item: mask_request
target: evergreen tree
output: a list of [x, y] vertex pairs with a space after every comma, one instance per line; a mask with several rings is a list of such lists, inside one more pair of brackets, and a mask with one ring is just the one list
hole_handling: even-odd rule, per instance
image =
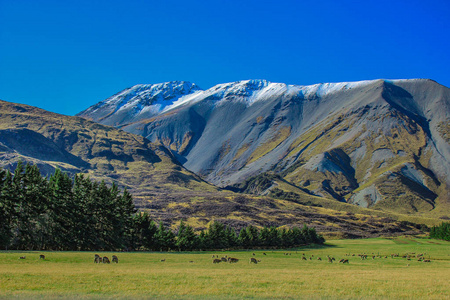
[[207, 233], [209, 246], [215, 249], [224, 249], [229, 247], [227, 235], [225, 228], [225, 227], [222, 223], [215, 221], [214, 222], [210, 224], [209, 228]]
[[273, 247], [279, 247], [281, 246], [281, 242], [279, 236], [278, 231], [276, 227], [273, 226], [269, 228], [268, 246]]
[[155, 245], [156, 249], [153, 250], [166, 251], [175, 248], [175, 236], [173, 232], [169, 229], [166, 229], [163, 223], [161, 221], [157, 230], [155, 234]]
[[180, 251], [186, 251], [193, 250], [197, 245], [198, 244], [197, 237], [194, 232], [193, 228], [188, 225], [185, 225], [183, 221], [181, 221], [176, 239], [176, 244], [175, 242], [176, 248], [177, 246]]
[[153, 220], [152, 221], [150, 217], [147, 212], [142, 213], [134, 215], [133, 221], [134, 225], [133, 226], [131, 248], [134, 249], [142, 249], [147, 250], [156, 249], [157, 245], [155, 239], [156, 239], [155, 235], [157, 230], [157, 227]]
[[50, 195], [49, 198], [49, 234], [51, 238], [49, 242], [51, 249], [58, 250], [68, 249], [72, 250], [76, 250], [76, 238], [74, 230], [74, 225], [76, 217], [77, 208], [74, 204], [73, 199], [72, 186], [72, 182], [68, 175], [59, 169], [56, 169], [54, 174], [50, 177], [49, 184]]
[[259, 246], [259, 232], [257, 228], [251, 225], [250, 225], [246, 227], [247, 234], [249, 241], [249, 247], [255, 247]]
[[98, 233], [96, 229], [96, 225], [97, 221], [96, 217], [97, 215], [95, 211], [97, 206], [93, 191], [93, 185], [89, 177], [85, 177], [82, 173], [75, 176], [73, 184], [73, 193], [74, 205], [78, 209], [72, 213], [76, 216], [73, 229], [76, 242], [76, 247], [80, 250], [98, 250], [99, 240]]
[[251, 240], [249, 234], [248, 236], [248, 232], [246, 228], [242, 228], [239, 234], [238, 239], [239, 245], [245, 248], [249, 248], [251, 244]]
[[440, 226], [435, 226], [431, 228], [430, 233], [430, 237], [433, 238], [440, 239], [448, 241], [450, 241], [450, 222], [444, 222], [439, 225]]
[[0, 249], [7, 249], [10, 243], [11, 239], [11, 223], [13, 214], [12, 213], [12, 201], [13, 195], [9, 194], [10, 188], [12, 181], [12, 176], [10, 172], [4, 170], [0, 170]]
[[234, 229], [229, 226], [227, 226], [226, 229], [226, 236], [228, 247], [234, 247], [238, 245], [238, 238]]

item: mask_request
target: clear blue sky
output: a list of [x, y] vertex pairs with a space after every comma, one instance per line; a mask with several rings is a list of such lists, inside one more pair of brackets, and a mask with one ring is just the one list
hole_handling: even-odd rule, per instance
[[361, 1], [250, 1], [242, 0], [176, 1], [166, 0], [152, 1], [80, 0], [76, 1], [48, 0], [0, 0], [0, 99], [37, 106], [55, 112], [72, 115], [132, 85], [142, 83], [157, 83], [174, 80], [192, 81], [205, 89], [216, 84], [246, 79], [266, 79], [270, 81], [304, 85], [325, 82], [352, 81], [383, 78], [430, 78], [450, 88], [450, 1], [420, 0], [397, 1], [393, 0]]

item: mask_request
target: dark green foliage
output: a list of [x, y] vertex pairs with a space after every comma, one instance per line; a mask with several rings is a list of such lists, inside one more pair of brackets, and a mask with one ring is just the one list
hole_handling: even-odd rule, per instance
[[116, 185], [109, 187], [103, 182], [99, 184], [81, 175], [77, 175], [73, 180], [66, 174], [57, 169], [49, 179], [42, 177], [37, 166], [29, 164], [25, 166], [19, 162], [13, 176], [9, 171], [0, 171], [0, 248], [7, 249], [36, 250], [118, 250], [127, 248], [131, 244], [134, 227], [134, 215], [136, 211], [131, 196], [126, 189], [121, 195]]
[[449, 241], [450, 241], [450, 222], [444, 222], [440, 224], [442, 225], [432, 227], [430, 233], [430, 237], [433, 238]]
[[182, 251], [210, 249], [251, 248], [261, 247], [270, 248], [292, 247], [312, 243], [323, 243], [324, 239], [311, 228], [304, 226], [301, 230], [295, 227], [290, 229], [272, 227], [259, 229], [250, 225], [241, 229], [238, 237], [234, 229], [216, 221], [211, 223], [207, 231], [202, 231], [199, 235], [195, 234], [194, 229], [182, 221], [176, 234], [161, 222], [158, 227], [147, 213], [137, 213], [131, 194], [126, 189], [121, 193], [114, 183], [110, 188], [105, 182], [97, 183], [81, 174], [72, 179], [58, 168], [49, 179], [42, 177], [36, 165], [23, 165], [20, 161], [13, 175], [10, 171], [0, 170], [0, 249], [38, 250], [104, 250], [108, 251], [127, 250], [142, 250], [165, 251], [176, 249]]
[[176, 239], [175, 245], [177, 246], [179, 250], [192, 250], [198, 247], [198, 238], [194, 232], [193, 228], [188, 225], [185, 225], [183, 221], [181, 221]]

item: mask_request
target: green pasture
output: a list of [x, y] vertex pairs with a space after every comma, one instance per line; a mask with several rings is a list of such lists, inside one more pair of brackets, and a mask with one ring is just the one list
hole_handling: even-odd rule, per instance
[[[450, 243], [444, 241], [407, 237], [391, 239], [334, 240], [321, 247], [309, 247], [285, 250], [273, 250], [167, 253], [114, 253], [96, 252], [102, 256], [118, 255], [119, 264], [94, 264], [94, 252], [50, 252], [0, 251], [0, 298], [9, 299], [57, 299], [79, 298], [84, 299], [122, 299], [151, 298], [164, 299], [168, 298], [183, 299], [295, 299], [299, 298], [318, 299], [450, 299]], [[236, 257], [240, 261], [234, 264], [226, 263], [212, 264], [212, 255]], [[422, 252], [429, 263], [420, 262], [413, 256], [410, 261], [403, 257], [391, 258], [390, 254], [408, 254], [414, 256]], [[261, 260], [257, 265], [248, 263], [251, 257]], [[361, 260], [357, 254], [368, 254], [368, 260]], [[327, 255], [337, 258], [334, 263], [327, 262]], [[337, 263], [342, 258], [349, 258], [349, 264]], [[39, 254], [45, 254], [46, 260], [39, 260]], [[27, 259], [18, 259], [23, 255]], [[307, 260], [302, 260], [303, 253]]]

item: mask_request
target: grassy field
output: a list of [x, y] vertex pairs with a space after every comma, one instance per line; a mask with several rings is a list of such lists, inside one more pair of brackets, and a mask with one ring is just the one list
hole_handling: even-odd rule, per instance
[[[105, 298], [124, 299], [146, 298], [205, 299], [241, 299], [246, 298], [291, 299], [296, 298], [321, 299], [450, 299], [450, 242], [416, 238], [397, 238], [393, 239], [341, 240], [329, 241], [325, 247], [273, 251], [269, 250], [248, 251], [169, 253], [98, 253], [110, 257], [115, 254], [119, 257], [119, 264], [93, 264], [94, 252], [22, 252], [16, 251], [0, 252], [0, 298], [9, 299], [22, 298], [45, 299], [64, 298], [101, 299]], [[409, 261], [404, 258], [390, 258], [393, 253], [403, 254], [410, 253], [424, 253], [429, 263], [419, 262], [415, 257]], [[241, 259], [235, 264], [224, 263], [212, 264], [212, 255], [231, 256]], [[248, 263], [251, 256], [262, 261], [257, 264]], [[369, 259], [361, 260], [357, 255], [364, 253], [369, 254]], [[334, 263], [327, 262], [327, 255], [337, 258]], [[349, 264], [337, 263], [342, 258], [349, 258]], [[39, 254], [45, 254], [46, 260], [39, 260]], [[303, 252], [307, 260], [302, 260]], [[26, 259], [18, 258], [26, 255]], [[378, 256], [372, 260], [372, 255]]]

